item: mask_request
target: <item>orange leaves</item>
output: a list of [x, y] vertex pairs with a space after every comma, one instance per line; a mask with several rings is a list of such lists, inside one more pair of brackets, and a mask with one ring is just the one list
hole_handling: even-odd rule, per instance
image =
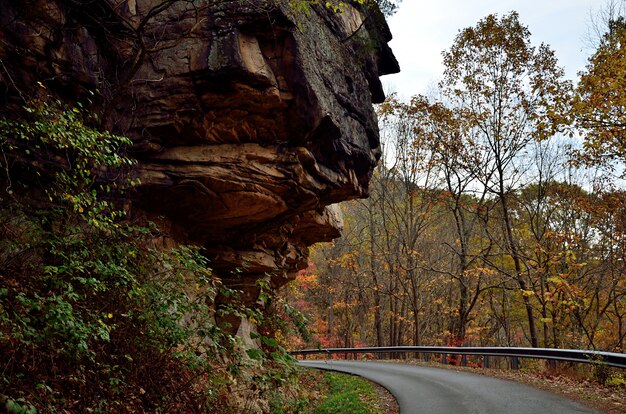
[[[376, 171], [371, 183], [369, 200], [346, 204], [346, 237], [327, 248], [318, 248], [316, 278], [305, 276], [316, 317], [327, 324], [324, 333], [336, 343], [419, 344], [445, 343], [449, 337], [468, 338], [484, 344], [511, 344], [549, 346], [594, 346], [624, 337], [614, 321], [626, 319], [626, 194], [604, 183], [591, 190], [576, 184], [572, 172], [562, 173], [564, 144], [548, 138], [573, 120], [566, 107], [572, 103], [571, 84], [565, 80], [553, 52], [546, 46], [533, 47], [528, 30], [519, 22], [516, 12], [503, 16], [488, 16], [475, 26], [461, 31], [445, 57], [446, 70], [440, 91], [445, 103], [419, 95], [404, 103], [393, 96], [378, 107], [382, 135], [387, 163]], [[624, 118], [624, 124], [612, 127], [626, 129], [626, 59], [620, 45], [602, 46], [590, 67], [574, 102], [579, 115], [588, 109], [603, 122]], [[587, 146], [598, 145], [596, 153], [606, 155], [604, 146], [626, 135], [626, 131], [609, 128], [604, 143], [589, 141]]]
[[470, 126], [476, 127], [478, 135], [487, 135], [492, 142], [511, 140], [515, 136], [519, 139], [533, 138], [539, 140], [547, 138], [561, 129], [561, 125], [566, 122], [566, 111], [572, 85], [563, 79], [564, 72], [557, 64], [554, 52], [544, 45], [536, 48], [530, 44], [530, 31], [519, 22], [517, 13], [513, 12], [500, 18], [495, 15], [487, 16], [474, 27], [467, 28], [461, 31], [449, 51], [444, 52], [445, 77], [440, 85], [444, 94], [457, 107], [466, 110], [464, 118], [470, 121]]
[[590, 57], [586, 70], [582, 72], [575, 96], [572, 101], [572, 115], [577, 127], [581, 129], [585, 135], [584, 149], [578, 155], [580, 161], [590, 164], [606, 164], [615, 160], [625, 161], [626, 157], [626, 141], [622, 138], [626, 132], [626, 82], [626, 26], [623, 20], [619, 20], [614, 23], [611, 31], [605, 34], [595, 54]]

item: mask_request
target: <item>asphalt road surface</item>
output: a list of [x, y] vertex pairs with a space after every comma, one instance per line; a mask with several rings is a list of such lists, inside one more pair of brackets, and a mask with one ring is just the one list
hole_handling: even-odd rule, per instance
[[388, 389], [398, 401], [401, 414], [480, 414], [484, 413], [521, 414], [541, 414], [598, 413], [573, 401], [521, 384], [480, 375], [452, 370], [401, 364], [351, 361], [300, 361], [300, 366], [346, 372], [364, 377], [377, 383]]

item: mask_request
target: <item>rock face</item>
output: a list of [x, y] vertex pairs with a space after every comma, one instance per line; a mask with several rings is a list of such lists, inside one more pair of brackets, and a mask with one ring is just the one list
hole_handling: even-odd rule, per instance
[[368, 181], [380, 155], [378, 132], [372, 103], [384, 99], [379, 76], [400, 70], [387, 44], [391, 36], [381, 13], [369, 7], [349, 6], [340, 14], [320, 6], [296, 6], [307, 2], [268, 1], [56, 0], [0, 0], [0, 105], [7, 107], [36, 92], [38, 82], [63, 99], [88, 102], [103, 115], [103, 126], [134, 139], [133, 153], [139, 161], [138, 175], [141, 181], [135, 206], [152, 215], [165, 217], [175, 241], [203, 244], [217, 274], [227, 282], [245, 289], [251, 303], [256, 300], [255, 281], [268, 273], [273, 287], [281, 286], [306, 265], [309, 245], [338, 237], [341, 221], [331, 204], [367, 195]]

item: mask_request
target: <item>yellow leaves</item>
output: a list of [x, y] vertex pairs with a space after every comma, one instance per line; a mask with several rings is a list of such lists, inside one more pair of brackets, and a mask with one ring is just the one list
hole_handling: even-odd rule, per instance
[[325, 6], [328, 9], [334, 12], [335, 13], [341, 13], [345, 12], [347, 5], [346, 3], [342, 2], [341, 1], [337, 3], [329, 1], [326, 1]]
[[446, 299], [441, 297], [438, 297], [433, 300], [432, 301], [433, 304], [438, 305], [445, 305], [446, 303]]
[[466, 270], [463, 274], [464, 277], [477, 279], [485, 277], [496, 277], [499, 275], [498, 271], [492, 268], [488, 267], [477, 266]]
[[623, 92], [626, 88], [626, 57], [624, 53], [624, 44], [626, 40], [626, 28], [619, 28], [611, 33], [607, 33], [594, 55], [590, 57], [586, 70], [581, 76], [572, 104], [572, 116], [576, 122], [576, 126], [583, 131], [585, 140], [584, 151], [579, 154], [579, 159], [586, 163], [603, 165], [615, 158], [623, 160], [626, 156], [626, 144], [622, 138], [625, 128], [626, 114], [623, 109], [626, 104], [626, 97]]

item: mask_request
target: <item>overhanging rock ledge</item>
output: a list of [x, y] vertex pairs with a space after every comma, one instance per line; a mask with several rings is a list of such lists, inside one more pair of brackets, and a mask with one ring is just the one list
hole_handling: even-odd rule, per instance
[[139, 161], [138, 174], [141, 182], [133, 208], [152, 217], [162, 216], [161, 222], [170, 232], [167, 243], [198, 243], [205, 247], [215, 271], [225, 282], [243, 290], [250, 303], [257, 300], [256, 280], [269, 273], [272, 287], [280, 287], [307, 265], [308, 245], [338, 237], [341, 223], [332, 204], [366, 195], [369, 180], [380, 155], [378, 130], [372, 104], [385, 98], [378, 76], [399, 71], [398, 64], [387, 44], [392, 35], [378, 9], [350, 5], [340, 14], [319, 6], [311, 6], [308, 13], [297, 13], [284, 2], [241, 1], [73, 0], [0, 0], [0, 60], [0, 100], [4, 109], [20, 103], [20, 93], [36, 93], [37, 81], [64, 100], [92, 102], [94, 110], [102, 111], [106, 128], [134, 139], [133, 154]]

